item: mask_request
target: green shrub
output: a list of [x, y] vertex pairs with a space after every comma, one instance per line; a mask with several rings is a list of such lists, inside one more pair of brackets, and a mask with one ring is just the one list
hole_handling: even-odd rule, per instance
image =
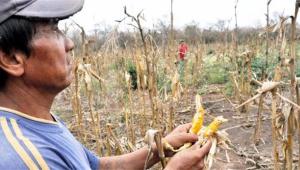
[[194, 81], [196, 87], [200, 88], [198, 91], [199, 94], [205, 93], [206, 89], [206, 87], [210, 84], [223, 84], [228, 82], [229, 80], [229, 70], [230, 66], [227, 64], [225, 64], [229, 62], [224, 61], [220, 61], [216, 56], [211, 55], [204, 57], [204, 62], [202, 65], [202, 67], [200, 73], [193, 73], [198, 75], [199, 74]]
[[130, 74], [131, 78], [131, 88], [135, 90], [137, 89], [137, 73], [135, 64], [130, 60], [128, 60], [128, 62], [126, 64], [127, 67], [126, 68], [127, 72]]
[[223, 84], [227, 82], [228, 80], [228, 72], [227, 70], [222, 63], [216, 61], [214, 62], [208, 62], [204, 64], [203, 71], [204, 78], [207, 82], [209, 84]]
[[256, 56], [252, 61], [251, 66], [252, 68], [252, 72], [256, 74], [258, 78], [261, 78], [262, 68], [264, 67], [265, 63], [265, 57], [264, 57], [260, 55]]
[[[262, 70], [265, 66], [266, 62], [266, 58], [265, 55], [262, 55], [260, 54], [253, 58], [251, 66], [252, 68], [252, 72], [256, 74], [258, 80], [259, 79], [260, 81], [262, 74]], [[278, 63], [278, 54], [270, 54], [269, 57], [268, 62], [268, 66], [265, 71], [266, 71], [266, 74], [272, 77], [274, 73], [274, 70], [276, 66]]]
[[209, 84], [222, 84], [226, 82], [227, 82], [228, 78], [228, 75], [224, 68], [219, 64], [215, 64], [209, 68], [206, 69], [208, 79], [207, 80]]
[[157, 86], [159, 91], [163, 88], [165, 87], [167, 90], [167, 92], [171, 91], [171, 81], [167, 76], [167, 74], [165, 70], [163, 69], [158, 69], [157, 74]]
[[225, 94], [229, 96], [232, 96], [233, 92], [233, 88], [232, 83], [233, 82], [229, 81], [225, 84]]

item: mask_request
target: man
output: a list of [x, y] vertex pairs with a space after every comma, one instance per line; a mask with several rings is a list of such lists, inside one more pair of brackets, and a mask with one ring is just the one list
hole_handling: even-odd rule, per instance
[[185, 63], [185, 58], [187, 53], [188, 47], [186, 43], [185, 44], [184, 40], [180, 40], [180, 42], [178, 48], [178, 70], [180, 77], [180, 82], [184, 82], [184, 75], [185, 65], [184, 67]]
[[184, 60], [187, 52], [188, 48], [187, 44], [183, 41], [185, 40], [180, 40], [179, 47], [178, 45], [179, 60]]
[[[73, 42], [69, 39], [59, 30], [57, 25], [59, 20], [66, 18], [81, 10], [83, 4], [83, 0], [0, 0], [0, 121], [0, 169], [12, 170], [25, 169], [118, 169], [126, 169], [131, 170], [143, 168], [147, 154], [147, 149], [143, 148], [134, 152], [120, 156], [99, 158], [92, 153], [77, 141], [60, 120], [49, 112], [54, 99], [57, 94], [70, 85], [73, 77], [72, 72], [72, 66], [69, 54], [74, 47]], [[201, 148], [194, 146], [188, 150], [179, 153], [172, 157], [167, 165], [166, 169], [198, 169], [203, 167], [203, 158], [210, 148], [210, 143]], [[168, 142], [175, 147], [179, 147], [187, 142], [196, 142], [197, 136], [186, 133], [191, 125], [184, 125], [175, 129], [172, 133], [165, 137]], [[149, 166], [151, 166], [159, 161], [155, 147], [153, 145], [154, 157], [149, 161]]]

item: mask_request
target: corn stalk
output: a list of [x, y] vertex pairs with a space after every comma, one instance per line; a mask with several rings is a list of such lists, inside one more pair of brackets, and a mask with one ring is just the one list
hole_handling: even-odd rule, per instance
[[147, 120], [146, 115], [146, 109], [145, 92], [144, 94], [143, 90], [146, 89], [146, 85], [147, 83], [145, 81], [146, 78], [144, 65], [141, 58], [141, 54], [134, 55], [135, 57], [136, 68], [137, 74], [137, 81], [139, 96], [143, 96], [140, 99], [140, 100], [143, 105], [143, 111], [142, 116], [144, 121], [142, 122], [141, 131], [142, 135], [144, 136], [146, 132], [146, 124]]
[[260, 140], [261, 126], [262, 117], [263, 105], [263, 101], [265, 96], [264, 92], [260, 97], [259, 100], [259, 104], [258, 108], [257, 117], [256, 125], [254, 135], [254, 143], [257, 145], [258, 144]]
[[93, 94], [92, 81], [92, 77], [95, 77], [95, 75], [93, 75], [90, 67], [92, 66], [89, 64], [82, 64], [78, 66], [78, 70], [83, 72], [84, 76], [84, 81], [86, 89], [86, 93], [88, 100], [88, 104], [90, 116], [92, 123], [92, 129], [96, 137], [95, 141], [96, 140], [97, 153], [100, 155], [101, 155], [101, 151], [100, 132], [100, 119], [98, 113], [97, 114], [94, 110], [93, 103]]
[[131, 143], [135, 144], [135, 134], [133, 128], [134, 130], [133, 123], [133, 113], [132, 115], [133, 110], [132, 106], [133, 106], [132, 96], [131, 83], [131, 77], [129, 73], [125, 72], [125, 77], [128, 91], [129, 105], [130, 110], [129, 111], [129, 115], [127, 111], [125, 111], [126, 116], [125, 117], [127, 124], [126, 122], [127, 130], [129, 130], [128, 137], [130, 137]]
[[[298, 0], [297, 0], [295, 4], [295, 11], [294, 16], [291, 17], [292, 21], [291, 30], [291, 56], [289, 64], [290, 68], [291, 84], [291, 93], [290, 100], [294, 102], [296, 101], [297, 100], [297, 103], [299, 103], [299, 93], [297, 85], [295, 72], [296, 68], [295, 64], [296, 62], [295, 40], [296, 22], [298, 11], [299, 4]], [[286, 167], [283, 167], [289, 170], [293, 169], [292, 168], [293, 150], [293, 148], [292, 150], [293, 144], [293, 137], [292, 126], [293, 126], [290, 122], [288, 125], [287, 131], [288, 129], [287, 135], [288, 133], [285, 151], [286, 157]], [[298, 139], [299, 145], [300, 143], [300, 136]], [[298, 98], [295, 101], [295, 97], [297, 97]], [[298, 119], [298, 123], [300, 120], [300, 119]], [[298, 130], [300, 133], [300, 128]], [[300, 165], [300, 162], [297, 163]], [[291, 110], [294, 111], [294, 109]], [[300, 151], [300, 146], [299, 149]]]
[[268, 0], [267, 5], [267, 9], [266, 20], [267, 24], [266, 29], [267, 27], [266, 32], [266, 48], [265, 55], [266, 59], [265, 63], [265, 67], [262, 68], [262, 80], [264, 80], [267, 76], [266, 71], [268, 67], [269, 51], [269, 30], [268, 28], [270, 27], [269, 20], [269, 6], [272, 0]]
[[235, 17], [235, 22], [234, 37], [234, 54], [235, 52], [234, 57], [234, 62], [236, 66], [236, 71], [238, 70], [237, 61], [237, 59], [238, 55], [237, 57], [238, 51], [238, 30], [237, 15], [237, 10], [238, 0], [236, 0], [235, 7], [234, 5]]
[[113, 131], [112, 129], [112, 125], [110, 124], [106, 124], [106, 128], [108, 135], [109, 136], [110, 136], [112, 140], [113, 140], [115, 145], [117, 146], [113, 148], [117, 149], [115, 151], [117, 155], [121, 155], [121, 154], [125, 153], [125, 152], [120, 143], [117, 137]]
[[170, 12], [171, 19], [170, 17], [171, 21], [170, 34], [170, 38], [169, 43], [170, 41], [170, 45], [172, 48], [174, 41], [174, 32], [173, 23], [174, 19], [173, 12], [173, 1], [175, 0], [171, 0], [171, 14]]
[[146, 42], [145, 37], [141, 24], [140, 19], [142, 12], [142, 11], [138, 13], [138, 14], [136, 17], [132, 15], [127, 12], [126, 5], [124, 8], [124, 14], [128, 17], [132, 19], [137, 25], [138, 26], [131, 24], [131, 25], [136, 28], [138, 29], [142, 41], [144, 56], [145, 56], [147, 72], [148, 77], [147, 78], [148, 90], [151, 108], [153, 117], [155, 118], [155, 123], [157, 120], [157, 116], [158, 118], [156, 106], [155, 96], [154, 94], [156, 90], [153, 88], [156, 88], [156, 84], [155, 80], [153, 67], [151, 67], [151, 62], [149, 58], [149, 53]]
[[75, 92], [72, 98], [72, 108], [74, 112], [77, 117], [77, 122], [79, 130], [79, 137], [82, 141], [86, 142], [84, 140], [83, 134], [84, 134], [83, 132], [85, 128], [83, 128], [83, 123], [82, 119], [83, 117], [81, 105], [80, 98], [80, 93], [79, 78], [78, 65], [78, 61], [76, 61], [76, 66], [74, 71], [75, 79], [75, 88], [74, 90]]
[[[297, 63], [296, 58], [296, 23], [300, 1], [298, 0], [296, 0], [295, 7], [295, 12], [293, 17], [292, 18], [292, 25], [291, 44], [291, 57], [292, 63], [290, 64], [291, 78], [291, 90], [292, 96], [291, 94], [292, 100], [293, 101], [295, 101], [295, 98], [294, 98], [296, 95], [296, 99], [298, 106], [300, 103], [299, 89], [297, 84], [295, 72], [296, 68], [295, 64]], [[286, 150], [290, 151], [286, 154], [288, 155], [292, 161], [293, 156], [292, 158], [292, 136], [289, 132], [288, 140], [289, 142], [287, 147], [290, 147]], [[297, 118], [298, 117], [297, 122], [298, 120], [298, 146], [300, 152], [300, 128], [299, 124], [300, 122], [300, 118], [298, 115]], [[291, 160], [288, 165], [288, 169], [291, 168], [292, 168], [292, 162]], [[300, 159], [298, 162], [298, 168], [300, 168]], [[299, 110], [298, 113], [299, 115]]]
[[272, 125], [272, 134], [273, 150], [273, 156], [274, 170], [280, 170], [279, 163], [279, 154], [277, 146], [278, 145], [276, 131], [276, 119], [278, 115], [277, 114], [277, 108], [276, 103], [277, 99], [276, 94], [276, 89], [275, 89], [273, 90], [272, 91], [272, 117], [271, 121]]

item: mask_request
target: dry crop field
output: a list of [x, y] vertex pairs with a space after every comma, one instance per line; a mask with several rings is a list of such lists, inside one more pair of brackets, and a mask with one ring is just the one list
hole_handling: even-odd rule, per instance
[[[201, 119], [203, 127], [197, 133], [205, 137], [212, 121], [217, 117], [222, 116], [226, 121], [222, 122], [212, 136], [215, 148], [211, 151], [208, 169], [290, 169], [300, 168], [299, 154], [300, 148], [300, 100], [299, 85], [300, 81], [299, 54], [299, 26], [296, 22], [299, 2], [295, 1], [295, 13], [290, 16], [281, 16], [272, 20], [267, 17], [267, 25], [261, 28], [250, 29], [244, 28], [239, 28], [237, 22], [234, 29], [228, 28], [224, 22], [218, 23], [218, 29], [205, 30], [199, 28], [195, 25], [189, 25], [183, 30], [177, 30], [172, 27], [160, 27], [156, 30], [146, 30], [141, 23], [141, 13], [132, 14], [124, 8], [125, 19], [129, 19], [135, 31], [131, 32], [123, 32], [115, 28], [110, 30], [100, 39], [99, 32], [92, 35], [86, 35], [84, 29], [79, 25], [76, 33], [73, 37], [77, 47], [73, 56], [75, 68], [73, 84], [58, 96], [52, 111], [60, 116], [79, 140], [100, 156], [117, 155], [130, 152], [148, 144], [144, 138], [148, 130], [153, 129], [158, 130], [160, 134], [165, 135], [178, 125], [191, 122], [195, 114]], [[189, 47], [183, 75], [178, 75], [177, 48], [179, 39], [183, 39], [188, 43]], [[158, 169], [162, 167], [159, 162], [154, 168]], [[267, 6], [272, 2], [269, 0]]]

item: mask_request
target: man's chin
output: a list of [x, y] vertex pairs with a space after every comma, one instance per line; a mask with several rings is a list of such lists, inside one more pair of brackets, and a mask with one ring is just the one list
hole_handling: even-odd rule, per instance
[[66, 82], [63, 90], [68, 87], [70, 86], [73, 81], [73, 76], [69, 78]]
[[64, 90], [70, 86], [73, 80], [73, 76], [69, 78], [64, 81], [65, 82], [60, 84], [60, 85], [56, 87], [57, 89], [57, 93], [59, 93]]

